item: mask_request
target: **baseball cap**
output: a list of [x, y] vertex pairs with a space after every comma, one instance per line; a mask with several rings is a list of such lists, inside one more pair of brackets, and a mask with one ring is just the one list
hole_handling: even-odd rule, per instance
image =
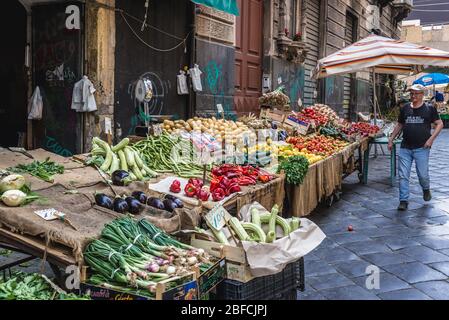
[[414, 84], [416, 85], [412, 85], [408, 90], [408, 91], [412, 91], [425, 92], [426, 88], [423, 85], [419, 84]]

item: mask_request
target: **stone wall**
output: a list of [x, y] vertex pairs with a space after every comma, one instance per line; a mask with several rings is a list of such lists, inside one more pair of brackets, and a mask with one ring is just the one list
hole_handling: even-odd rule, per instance
[[95, 96], [98, 110], [95, 114], [86, 115], [85, 121], [84, 138], [84, 151], [91, 150], [91, 141], [94, 136], [100, 136], [105, 138], [105, 118], [111, 119], [112, 127], [112, 133], [114, 136], [114, 83], [115, 61], [115, 12], [113, 9], [115, 6], [115, 0], [96, 0], [96, 2], [87, 0], [86, 7], [86, 73], [97, 89]]

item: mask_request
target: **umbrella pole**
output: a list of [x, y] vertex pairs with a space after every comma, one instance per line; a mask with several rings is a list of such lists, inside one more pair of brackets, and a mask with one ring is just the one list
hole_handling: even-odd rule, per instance
[[[374, 125], [377, 125], [377, 104], [378, 106], [377, 99], [376, 80], [376, 73], [374, 67], [372, 72], [373, 84], [373, 90], [374, 116]], [[374, 153], [375, 151], [375, 157], [377, 157], [377, 146], [375, 143], [374, 147], [375, 147]]]

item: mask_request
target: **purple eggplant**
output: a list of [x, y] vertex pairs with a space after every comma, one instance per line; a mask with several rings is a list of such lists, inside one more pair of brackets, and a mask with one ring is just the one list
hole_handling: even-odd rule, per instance
[[176, 204], [178, 208], [183, 208], [184, 206], [184, 205], [183, 201], [176, 197], [168, 194], [164, 198], [172, 201]]
[[140, 191], [135, 191], [132, 193], [132, 197], [133, 197], [139, 201], [140, 203], [145, 204], [147, 203], [147, 197], [145, 193]]
[[104, 194], [98, 193], [99, 194], [95, 194], [95, 199], [96, 203], [98, 206], [112, 210], [113, 210], [113, 202], [111, 198]]
[[144, 208], [140, 201], [132, 197], [126, 197], [125, 201], [127, 202], [129, 208], [128, 211], [132, 214], [136, 215], [140, 213]]
[[129, 206], [125, 199], [124, 199], [120, 197], [116, 197], [114, 201], [114, 211], [119, 213], [124, 214], [129, 211]]
[[162, 210], [166, 209], [165, 208], [164, 204], [161, 199], [153, 197], [149, 197], [151, 198], [148, 198], [147, 204], [152, 207]]
[[175, 202], [169, 199], [165, 199], [163, 202], [165, 210], [171, 212], [172, 212], [176, 209], [178, 208], [178, 207]]

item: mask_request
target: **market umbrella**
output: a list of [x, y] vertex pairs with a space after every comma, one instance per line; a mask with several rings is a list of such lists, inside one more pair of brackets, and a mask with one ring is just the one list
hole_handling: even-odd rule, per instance
[[432, 73], [423, 76], [413, 82], [413, 84], [420, 84], [424, 86], [428, 86], [442, 84], [448, 84], [449, 82], [449, 76], [445, 74], [439, 73]]
[[[376, 73], [391, 74], [409, 74], [413, 72], [417, 72], [427, 66], [449, 66], [449, 52], [431, 48], [403, 41], [380, 36], [373, 34], [361, 40], [318, 61], [317, 66], [312, 75], [313, 78], [322, 78], [334, 75], [340, 75], [364, 71], [368, 71], [373, 73], [373, 82], [375, 83]], [[373, 84], [375, 105], [374, 106], [375, 122], [377, 118], [377, 101], [376, 86]]]

